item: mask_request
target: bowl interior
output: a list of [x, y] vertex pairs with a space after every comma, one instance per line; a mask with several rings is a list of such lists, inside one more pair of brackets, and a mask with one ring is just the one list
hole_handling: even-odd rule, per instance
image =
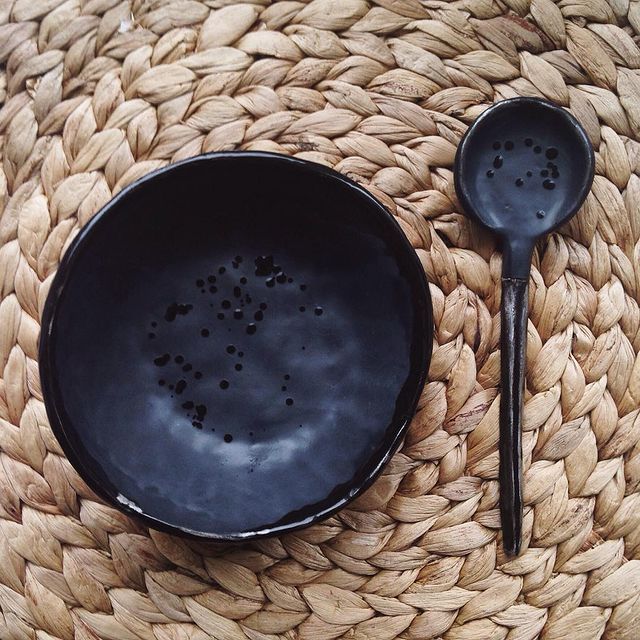
[[41, 347], [41, 371], [47, 407], [53, 427], [70, 459], [93, 488], [125, 510], [139, 513], [153, 525], [202, 536], [230, 539], [261, 535], [302, 526], [337, 509], [372, 479], [395, 446], [414, 409], [423, 384], [430, 353], [430, 305], [422, 268], [396, 223], [375, 199], [351, 182], [320, 166], [267, 154], [221, 154], [196, 158], [160, 171], [121, 193], [83, 230], [65, 256], [46, 304]]

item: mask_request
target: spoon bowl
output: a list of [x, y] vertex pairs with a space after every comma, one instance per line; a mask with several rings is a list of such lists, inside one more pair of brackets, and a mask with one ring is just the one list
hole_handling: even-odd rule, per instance
[[503, 239], [517, 239], [515, 275], [529, 276], [529, 256], [521, 253], [522, 245], [532, 248], [537, 238], [560, 226], [576, 213], [589, 191], [593, 178], [595, 161], [591, 143], [581, 126], [569, 112], [549, 102], [534, 98], [515, 98], [500, 102], [483, 113], [472, 125], [458, 148], [455, 175], [456, 190], [466, 212]]

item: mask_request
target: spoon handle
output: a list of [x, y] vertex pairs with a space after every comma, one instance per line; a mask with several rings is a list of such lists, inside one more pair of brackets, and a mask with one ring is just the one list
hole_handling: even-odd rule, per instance
[[516, 555], [520, 552], [523, 514], [522, 481], [522, 438], [521, 427], [525, 374], [528, 308], [528, 279], [502, 277], [501, 330], [501, 388], [500, 411], [500, 441], [499, 445], [500, 461], [499, 477], [500, 481], [500, 504], [504, 550], [509, 555]]

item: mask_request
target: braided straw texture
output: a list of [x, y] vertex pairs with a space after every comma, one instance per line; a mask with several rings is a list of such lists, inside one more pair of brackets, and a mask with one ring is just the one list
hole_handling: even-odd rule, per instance
[[[633, 0], [469, 0], [447, 3], [436, 0], [257, 0], [241, 4], [226, 0], [0, 0], [0, 431], [0, 639], [5, 640], [115, 640], [420, 639], [475, 640], [637, 639], [640, 627], [640, 356], [640, 2]], [[189, 542], [144, 528], [98, 500], [73, 471], [52, 434], [44, 410], [36, 363], [40, 312], [60, 257], [79, 228], [120, 189], [153, 169], [200, 152], [254, 148], [290, 154], [332, 166], [367, 186], [397, 217], [420, 256], [431, 285], [436, 328], [430, 378], [406, 441], [372, 489], [341, 513], [307, 530], [239, 548]], [[525, 420], [525, 551], [508, 562], [501, 552], [497, 503], [500, 257], [490, 239], [463, 216], [452, 186], [452, 160], [464, 128], [494, 100], [518, 95], [543, 96], [569, 108], [584, 125], [596, 150], [597, 176], [580, 215], [538, 246], [531, 275]]]

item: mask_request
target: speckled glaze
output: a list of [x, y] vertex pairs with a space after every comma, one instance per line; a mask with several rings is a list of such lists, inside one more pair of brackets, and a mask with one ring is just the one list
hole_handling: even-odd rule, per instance
[[416, 407], [430, 359], [432, 334], [431, 302], [420, 263], [392, 216], [364, 189], [329, 169], [299, 160], [267, 153], [225, 153], [196, 157], [151, 174], [119, 194], [80, 233], [64, 257], [46, 302], [40, 348], [40, 368], [46, 406], [53, 428], [69, 458], [89, 485], [118, 508], [144, 519], [148, 525], [178, 533], [224, 540], [246, 539], [292, 530], [332, 514], [370, 484], [397, 446]]

